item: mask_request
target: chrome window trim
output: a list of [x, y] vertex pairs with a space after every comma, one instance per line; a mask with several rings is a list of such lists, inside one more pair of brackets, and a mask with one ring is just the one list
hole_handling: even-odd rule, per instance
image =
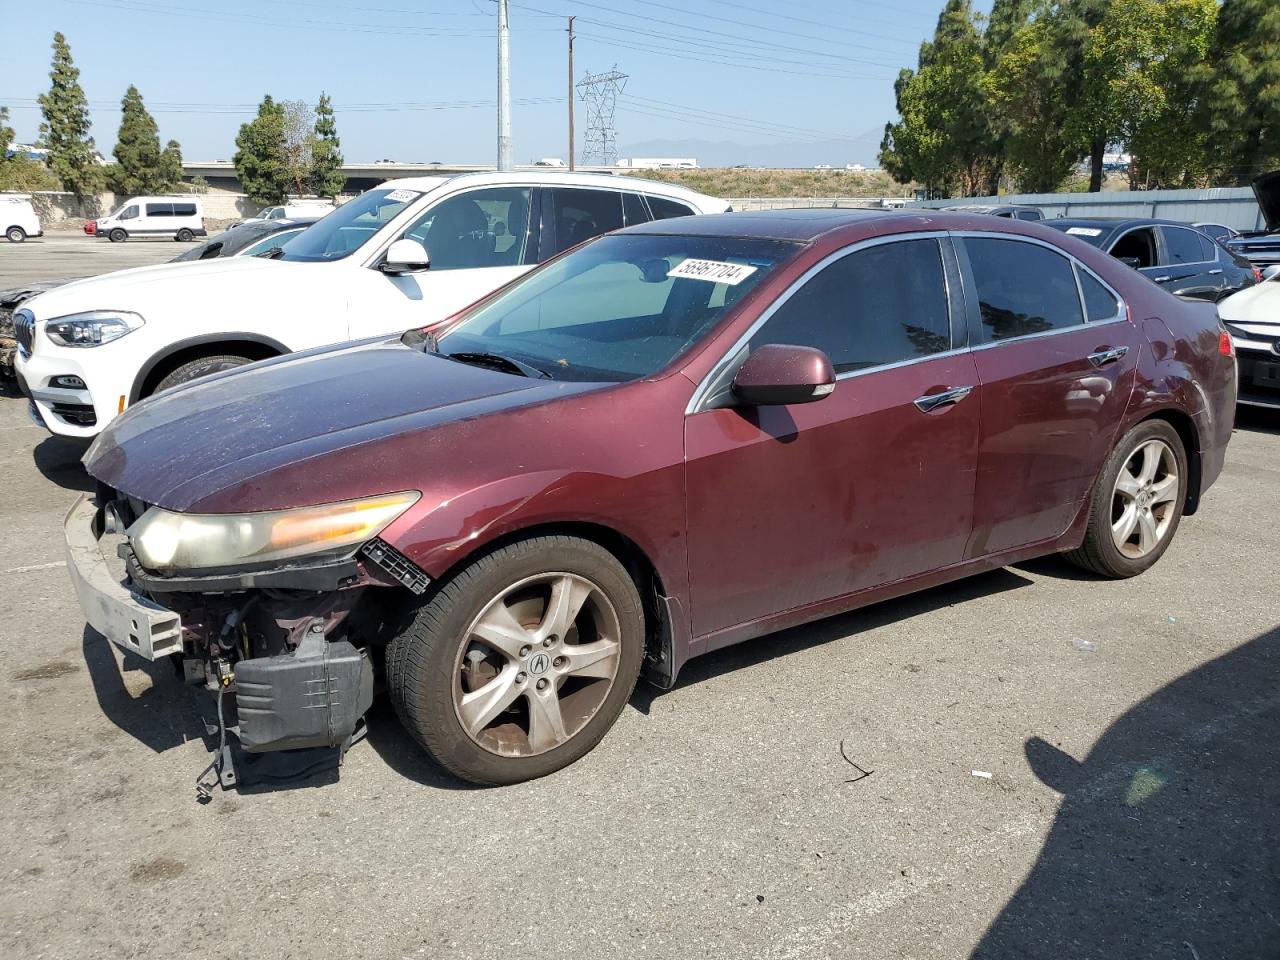
[[[948, 320], [952, 321], [952, 303], [941, 241], [950, 237], [948, 231], [929, 231], [896, 234], [862, 240], [833, 252], [809, 268], [780, 295], [721, 356], [698, 384], [685, 409], [686, 416], [702, 412], [711, 386], [737, 358], [742, 349], [754, 335], [796, 292], [818, 273], [833, 263], [862, 250], [891, 243], [910, 240], [933, 239], [939, 242], [939, 252], [948, 304]], [[851, 376], [935, 358], [944, 354], [940, 353], [900, 361], [890, 365], [883, 365], [837, 374], [837, 381]], [[945, 354], [961, 352], [966, 348], [953, 349]], [[951, 335], [954, 342], [955, 331], [953, 326]]]

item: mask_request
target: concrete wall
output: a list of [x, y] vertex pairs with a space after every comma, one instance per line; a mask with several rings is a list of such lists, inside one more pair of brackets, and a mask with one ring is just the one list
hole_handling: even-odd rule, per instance
[[[106, 215], [121, 206], [128, 198], [107, 191], [79, 201], [71, 192], [32, 192], [33, 204], [37, 209], [46, 229], [62, 226], [77, 227], [85, 221]], [[212, 188], [207, 193], [191, 195], [201, 201], [207, 228], [213, 230], [254, 215], [262, 208], [241, 193]]]
[[1265, 229], [1262, 215], [1251, 189], [1246, 187], [1186, 190], [1121, 191], [1096, 193], [1022, 194], [986, 197], [925, 201], [914, 201], [908, 206], [936, 209], [957, 204], [1025, 204], [1039, 207], [1047, 217], [1152, 217], [1188, 222], [1210, 222], [1221, 223], [1240, 231]]

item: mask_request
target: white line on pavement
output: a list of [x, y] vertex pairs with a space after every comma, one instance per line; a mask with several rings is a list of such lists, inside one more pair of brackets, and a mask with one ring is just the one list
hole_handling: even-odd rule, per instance
[[3, 574], [11, 574], [22, 573], [65, 566], [67, 561], [55, 561], [46, 563], [22, 566], [17, 567], [4, 570]]

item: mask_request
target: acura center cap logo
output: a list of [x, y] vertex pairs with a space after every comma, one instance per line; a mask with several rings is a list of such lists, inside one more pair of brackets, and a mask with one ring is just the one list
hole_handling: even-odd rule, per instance
[[546, 653], [538, 652], [529, 662], [529, 672], [535, 676], [539, 676], [545, 673], [550, 666], [550, 658]]

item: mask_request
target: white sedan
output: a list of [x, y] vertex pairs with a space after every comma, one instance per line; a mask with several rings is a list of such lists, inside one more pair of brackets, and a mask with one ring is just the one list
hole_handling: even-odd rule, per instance
[[1266, 281], [1238, 292], [1218, 303], [1218, 310], [1232, 338], [1238, 358], [1239, 403], [1280, 409], [1280, 271], [1275, 271]]

